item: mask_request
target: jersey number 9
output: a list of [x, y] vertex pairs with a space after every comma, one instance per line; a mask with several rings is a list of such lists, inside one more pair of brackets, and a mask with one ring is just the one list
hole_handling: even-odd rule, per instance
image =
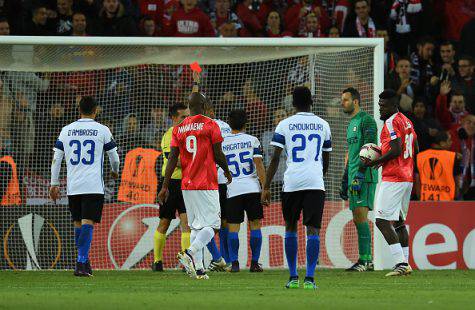
[[190, 153], [192, 154], [192, 159], [193, 161], [195, 157], [197, 152], [197, 139], [195, 136], [191, 135], [186, 138], [186, 150]]

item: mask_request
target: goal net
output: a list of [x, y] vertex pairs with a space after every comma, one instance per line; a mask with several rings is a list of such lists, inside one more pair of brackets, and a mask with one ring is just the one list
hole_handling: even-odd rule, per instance
[[[0, 140], [1, 156], [12, 156], [18, 178], [20, 197], [16, 203], [6, 203], [0, 207], [0, 230], [3, 250], [0, 261], [1, 269], [68, 269], [74, 266], [76, 254], [72, 224], [67, 205], [65, 170], [63, 163], [61, 178], [61, 199], [54, 205], [48, 198], [48, 193], [52, 148], [61, 128], [78, 118], [77, 103], [80, 96], [91, 95], [98, 99], [101, 108], [97, 120], [110, 128], [117, 142], [123, 170], [125, 155], [137, 148], [155, 149], [159, 151], [162, 135], [171, 125], [167, 110], [173, 103], [186, 102], [192, 86], [192, 77], [188, 64], [197, 60], [203, 68], [203, 88], [215, 107], [216, 118], [226, 121], [229, 111], [238, 108], [246, 109], [250, 120], [247, 131], [259, 138], [264, 150], [264, 160], [267, 167], [273, 149], [268, 145], [277, 122], [293, 114], [291, 95], [294, 86], [305, 85], [311, 88], [314, 98], [313, 112], [327, 120], [332, 130], [333, 148], [330, 167], [325, 179], [326, 201], [322, 226], [319, 267], [346, 267], [358, 257], [357, 235], [347, 206], [343, 203], [338, 194], [345, 161], [347, 116], [342, 113], [340, 102], [341, 90], [350, 86], [360, 90], [363, 109], [373, 114], [377, 93], [383, 88], [382, 39], [210, 39], [76, 38], [7, 37], [0, 40]], [[115, 181], [109, 177], [109, 163], [104, 159], [105, 199], [102, 222], [95, 227], [91, 257], [92, 265], [98, 269], [112, 269], [149, 268], [153, 258], [153, 234], [159, 223], [159, 203], [123, 198], [118, 195], [121, 180]], [[272, 185], [273, 198], [270, 206], [265, 208], [261, 262], [264, 267], [285, 267], [284, 242], [284, 226], [280, 206], [280, 191], [285, 163], [285, 154]], [[171, 222], [164, 254], [165, 268], [177, 267], [175, 256], [180, 249], [180, 232], [178, 219]], [[245, 222], [240, 231], [240, 261], [242, 266], [250, 263], [249, 232]], [[299, 223], [299, 266], [305, 266], [305, 231]], [[12, 180], [1, 177], [4, 194]]]

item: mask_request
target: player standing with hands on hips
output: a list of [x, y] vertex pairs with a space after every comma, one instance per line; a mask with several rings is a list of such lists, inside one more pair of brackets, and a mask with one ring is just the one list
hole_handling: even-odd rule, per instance
[[410, 274], [412, 270], [408, 262], [409, 253], [408, 240], [408, 232], [404, 223], [408, 210], [413, 183], [414, 159], [419, 151], [416, 134], [413, 125], [410, 120], [398, 111], [399, 97], [394, 90], [385, 90], [379, 96], [379, 104], [380, 118], [385, 122], [380, 136], [382, 156], [374, 161], [365, 162], [365, 166], [376, 167], [382, 166], [382, 179], [375, 203], [375, 211], [376, 225], [384, 237], [388, 244], [396, 265], [386, 276], [398, 276]]
[[93, 234], [93, 225], [101, 221], [104, 198], [103, 163], [103, 153], [107, 152], [112, 170], [112, 178], [118, 179], [119, 159], [116, 145], [109, 128], [95, 121], [97, 103], [94, 98], [86, 96], [80, 100], [79, 107], [81, 118], [63, 128], [54, 146], [54, 155], [51, 168], [51, 177], [50, 198], [55, 201], [60, 198], [59, 185], [59, 175], [63, 156], [66, 160], [67, 172], [67, 191], [69, 207], [74, 224], [75, 241], [78, 252], [74, 276], [92, 276], [92, 270], [89, 260], [89, 251], [91, 246]]
[[331, 134], [329, 124], [324, 120], [310, 111], [313, 102], [310, 90], [306, 87], [296, 87], [293, 92], [293, 105], [298, 113], [283, 120], [277, 126], [271, 144], [275, 147], [272, 159], [267, 171], [265, 183], [261, 197], [263, 204], [268, 205], [271, 197], [269, 188], [278, 167], [281, 153], [284, 148], [288, 155], [287, 160], [287, 166], [284, 176], [284, 181], [282, 197], [282, 212], [286, 224], [285, 243], [285, 252], [288, 264], [290, 275], [286, 288], [299, 288], [297, 265], [298, 242], [297, 235], [297, 223], [303, 209], [303, 223], [307, 229], [307, 242], [306, 247], [307, 263], [306, 276], [304, 282], [304, 289], [316, 289], [314, 274], [318, 259], [320, 243], [319, 232], [321, 225], [325, 196], [325, 190], [323, 177], [326, 173], [329, 165], [331, 147]]
[[222, 151], [221, 144], [223, 140], [220, 129], [216, 122], [210, 118], [203, 115], [207, 101], [206, 96], [199, 91], [200, 74], [195, 69], [193, 73], [194, 85], [189, 101], [190, 116], [173, 129], [171, 147], [162, 188], [158, 195], [160, 203], [165, 202], [168, 196], [168, 188], [172, 174], [177, 164], [178, 156], [180, 156], [182, 167], [182, 191], [188, 218], [188, 223], [191, 230], [190, 240], [191, 244], [189, 248], [179, 253], [177, 257], [190, 276], [199, 279], [208, 279], [203, 266], [202, 250], [210, 241], [221, 226], [219, 197], [216, 164], [222, 168], [229, 184], [232, 179], [225, 157]]

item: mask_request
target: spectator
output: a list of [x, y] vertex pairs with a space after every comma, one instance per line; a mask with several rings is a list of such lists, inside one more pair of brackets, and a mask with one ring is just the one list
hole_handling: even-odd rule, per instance
[[474, 70], [475, 66], [474, 59], [469, 56], [460, 56], [458, 63], [458, 70], [459, 76], [454, 82], [454, 89], [458, 90], [465, 96], [466, 100], [466, 108], [470, 113], [475, 114], [475, 83]]
[[41, 5], [34, 8], [32, 12], [32, 19], [26, 22], [23, 33], [24, 35], [37, 36], [50, 36], [54, 34], [51, 28], [48, 24], [48, 15], [47, 8]]
[[242, 90], [244, 107], [249, 117], [248, 130], [249, 134], [256, 136], [260, 136], [263, 130], [263, 125], [266, 123], [261, 120], [267, 120], [267, 107], [261, 99], [256, 92], [253, 80], [247, 79], [244, 83]]
[[122, 127], [117, 139], [117, 144], [121, 146], [120, 150], [121, 154], [120, 158], [125, 159], [125, 155], [131, 150], [138, 147], [145, 146], [141, 138], [140, 123], [136, 114], [130, 113], [123, 119], [122, 123]]
[[334, 26], [330, 28], [328, 32], [328, 37], [331, 38], [339, 38], [340, 36], [340, 32], [338, 28], [339, 27]]
[[13, 102], [11, 97], [10, 97], [8, 85], [4, 83], [0, 79], [0, 140], [6, 141], [10, 136], [10, 130], [11, 126], [12, 114]]
[[[288, 117], [287, 112], [283, 109], [279, 108], [273, 111], [273, 118], [272, 122], [273, 126], [270, 131], [265, 131], [262, 135], [261, 141], [262, 143], [264, 155], [264, 163], [267, 168], [273, 156], [274, 147], [270, 145], [273, 137], [275, 128], [279, 123], [279, 122]], [[280, 161], [274, 178], [271, 186], [278, 189], [282, 188], [283, 182], [283, 178], [286, 167], [286, 156], [285, 152], [281, 152]], [[273, 200], [278, 200], [280, 196], [280, 192], [277, 190], [273, 192]]]
[[454, 201], [459, 195], [459, 188], [461, 171], [460, 168], [460, 163], [462, 159], [462, 155], [449, 150], [452, 144], [451, 136], [445, 131], [439, 131], [431, 140], [431, 144], [430, 148], [417, 154], [416, 178], [415, 185], [417, 195], [421, 201]]
[[458, 71], [458, 66], [455, 60], [456, 51], [453, 43], [449, 41], [446, 41], [440, 44], [440, 57], [442, 62], [438, 69], [439, 74], [440, 72], [439, 79], [442, 81], [447, 79], [452, 80], [455, 76]]
[[302, 34], [299, 35], [302, 37], [324, 37], [326, 33], [323, 33], [321, 28], [320, 23], [317, 17], [314, 13], [310, 13], [306, 16], [305, 21], [305, 26], [304, 30]]
[[10, 35], [10, 28], [9, 23], [7, 19], [3, 17], [0, 17], [0, 36], [9, 35]]
[[72, 27], [72, 23], [73, 9], [72, 10], [73, 0], [57, 0], [57, 16], [54, 21], [55, 25], [55, 31], [57, 35], [64, 35], [71, 31]]
[[475, 115], [469, 114], [462, 119], [460, 126], [453, 128], [450, 132], [453, 143], [451, 149], [453, 151], [462, 154], [462, 160], [461, 165], [462, 175], [460, 188], [465, 200], [475, 200], [475, 149], [474, 151], [475, 143]]
[[475, 29], [475, 18], [474, 16], [471, 20], [466, 23], [461, 32], [460, 43], [460, 50], [461, 54], [465, 54], [470, 56], [475, 59], [475, 35], [474, 37]]
[[219, 37], [237, 37], [238, 35], [238, 28], [240, 28], [235, 22], [231, 21], [228, 21], [224, 23], [218, 28], [218, 33]]
[[69, 35], [74, 36], [88, 36], [88, 34], [86, 30], [87, 28], [87, 22], [86, 17], [83, 13], [79, 12], [77, 12], [72, 15], [72, 27], [69, 33]]
[[442, 81], [440, 88], [440, 92], [437, 97], [436, 104], [436, 109], [435, 114], [438, 119], [443, 127], [448, 130], [455, 126], [460, 124], [463, 117], [468, 114], [466, 107], [466, 102], [463, 94], [455, 92], [450, 97], [450, 102], [451, 103], [447, 104], [447, 100], [448, 96], [451, 91], [451, 81]]
[[102, 4], [100, 0], [77, 0], [75, 1], [73, 0], [73, 11], [76, 12], [83, 12], [86, 17], [86, 18], [91, 20], [97, 18], [102, 7]]
[[164, 5], [166, 5], [171, 0], [166, 1], [160, 0], [136, 0], [137, 4], [141, 16], [147, 16], [154, 20], [156, 24], [160, 24], [164, 13]]
[[215, 36], [215, 31], [208, 16], [203, 11], [197, 7], [197, 0], [182, 0], [182, 5], [173, 15], [168, 34], [177, 37], [210, 37]]
[[419, 145], [419, 149], [422, 151], [430, 147], [431, 139], [439, 132], [443, 130], [439, 122], [435, 118], [430, 117], [427, 104], [424, 98], [418, 97], [413, 102], [412, 109], [412, 113], [408, 116], [413, 123], [415, 131], [417, 135]]
[[417, 89], [416, 91], [417, 95], [423, 95], [428, 97], [429, 94], [428, 87], [437, 85], [439, 79], [434, 75], [433, 52], [435, 47], [433, 39], [426, 37], [420, 39], [417, 45], [417, 52], [413, 52], [410, 57], [411, 63], [411, 79]]
[[346, 20], [348, 13], [351, 9], [352, 5], [350, 0], [340, 0], [336, 1], [335, 6], [332, 17], [336, 27], [338, 28], [340, 34], [341, 33], [342, 33], [344, 29], [343, 29], [346, 22]]
[[252, 3], [252, 0], [240, 0], [240, 3], [236, 7], [236, 13], [239, 18], [243, 24], [243, 29], [240, 35], [243, 36], [261, 36], [263, 31], [263, 27], [258, 18], [255, 12], [249, 8]]
[[214, 10], [210, 14], [210, 20], [213, 26], [218, 31], [222, 24], [229, 22], [232, 22], [238, 29], [242, 29], [241, 28], [240, 22], [238, 17], [235, 13], [231, 11], [230, 7], [231, 5], [230, 0], [217, 0], [213, 3], [215, 4]]
[[415, 96], [415, 87], [411, 80], [410, 74], [411, 70], [411, 64], [407, 58], [402, 58], [398, 60], [395, 71], [389, 73], [385, 80], [386, 82], [385, 88], [389, 88], [395, 90], [398, 95], [405, 94], [412, 98], [416, 97]]
[[294, 36], [298, 36], [304, 33], [304, 31], [306, 24], [306, 16], [311, 13], [315, 13], [320, 22], [321, 31], [322, 30], [324, 34], [331, 25], [331, 23], [326, 11], [321, 5], [321, 1], [313, 0], [302, 0], [297, 3], [288, 9], [285, 15], [284, 19], [284, 23], [287, 31], [291, 32]]
[[386, 75], [393, 71], [395, 69], [398, 59], [398, 55], [394, 52], [393, 47], [393, 46], [390, 41], [390, 37], [387, 30], [381, 28], [376, 30], [376, 36], [379, 38], [383, 38], [384, 40], [384, 52], [385, 50], [384, 59], [384, 63], [385, 73]]
[[262, 0], [261, 4], [259, 5], [259, 9], [257, 13], [257, 16], [260, 22], [263, 27], [268, 23], [267, 18], [270, 12], [272, 11], [276, 11], [279, 15], [279, 16], [283, 16], [288, 5], [288, 2], [285, 0]]
[[132, 75], [125, 67], [118, 68], [109, 70], [106, 75], [105, 84], [106, 86], [104, 100], [101, 104], [104, 108], [105, 117], [110, 118], [118, 117], [121, 118], [131, 113], [132, 113], [132, 91], [134, 82]]
[[163, 35], [171, 35], [170, 33], [171, 29], [172, 17], [174, 13], [178, 9], [180, 4], [177, 0], [165, 0], [163, 16], [162, 15], [161, 22], [162, 29], [161, 31]]
[[142, 36], [150, 37], [154, 37], [159, 35], [159, 34], [155, 20], [151, 17], [147, 16], [144, 16], [140, 22], [139, 29]]
[[8, 23], [10, 29], [10, 33], [16, 35], [21, 34], [23, 30], [24, 15], [25, 15], [24, 9], [25, 7], [23, 1], [13, 0], [2, 0], [0, 3], [0, 19], [5, 19]]
[[288, 32], [284, 31], [284, 28], [281, 16], [280, 15], [277, 11], [271, 11], [267, 17], [267, 21], [265, 29], [267, 33], [265, 33], [267, 37], [277, 37], [292, 36], [292, 34]]
[[125, 9], [122, 3], [119, 2], [119, 0], [103, 0], [103, 5], [99, 15], [98, 28], [98, 34], [102, 36], [134, 36], [138, 34], [137, 28], [135, 22], [132, 17], [126, 15]]
[[417, 27], [417, 22], [421, 15], [422, 9], [422, 5], [420, 0], [395, 0], [391, 8], [390, 16], [391, 32], [393, 35], [393, 39], [395, 43], [396, 51], [399, 55], [404, 56], [408, 55], [410, 48], [414, 44], [413, 40], [419, 35]]
[[345, 24], [343, 32], [343, 37], [356, 37], [371, 38], [376, 37], [376, 26], [373, 20], [370, 16], [370, 6], [368, 0], [356, 0], [354, 3], [354, 8], [355, 16], [347, 18]]
[[141, 135], [142, 139], [147, 146], [152, 146], [157, 147], [160, 141], [159, 139], [163, 134], [169, 127], [168, 119], [162, 108], [158, 107], [153, 107], [150, 109], [149, 116], [150, 120], [148, 124], [146, 124], [142, 130]]

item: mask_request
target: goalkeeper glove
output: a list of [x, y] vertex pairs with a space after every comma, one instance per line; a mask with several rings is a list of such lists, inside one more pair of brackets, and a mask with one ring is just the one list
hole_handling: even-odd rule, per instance
[[350, 190], [352, 195], [360, 195], [360, 194], [365, 177], [365, 174], [359, 171], [358, 171], [355, 176], [351, 184]]
[[346, 200], [344, 201], [348, 200], [348, 169], [345, 169], [345, 170], [344, 174], [342, 178], [341, 185], [339, 193], [341, 199]]

